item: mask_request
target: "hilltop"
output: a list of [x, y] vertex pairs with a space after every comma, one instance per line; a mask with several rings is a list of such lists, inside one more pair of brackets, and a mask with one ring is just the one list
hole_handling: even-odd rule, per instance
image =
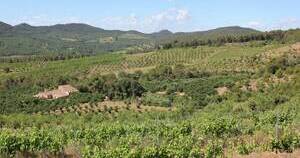
[[219, 37], [228, 36], [235, 36], [248, 35], [261, 33], [262, 32], [254, 29], [235, 26], [230, 26], [228, 27], [222, 27], [210, 30], [205, 31], [187, 32], [180, 32], [172, 34], [172, 36], [167, 36], [163, 37], [163, 39], [170, 40], [186, 40], [203, 39], [215, 39]]
[[2, 22], [0, 22], [0, 33], [5, 32], [13, 28], [14, 27], [10, 25]]

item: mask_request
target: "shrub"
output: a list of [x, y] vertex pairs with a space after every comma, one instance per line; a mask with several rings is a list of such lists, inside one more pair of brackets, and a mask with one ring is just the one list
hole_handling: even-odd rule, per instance
[[205, 121], [208, 123], [205, 123], [203, 128], [204, 132], [204, 134], [209, 135], [213, 137], [218, 137], [235, 136], [241, 133], [240, 129], [239, 128], [236, 120], [232, 119], [217, 118], [213, 120], [211, 120]]
[[253, 147], [249, 144], [241, 143], [237, 148], [239, 154], [244, 155], [248, 155], [252, 152], [253, 148], [252, 150]]
[[171, 100], [169, 98], [156, 94], [150, 93], [146, 93], [146, 95], [145, 93], [142, 101], [144, 105], [157, 106], [170, 107]]
[[271, 148], [274, 152], [275, 149], [276, 151], [279, 150], [281, 152], [293, 152], [295, 149], [300, 147], [300, 135], [298, 134], [288, 133], [283, 136], [283, 137], [278, 139], [274, 138], [272, 139], [271, 144]]
[[212, 143], [208, 145], [205, 150], [205, 157], [208, 158], [212, 158], [221, 157], [223, 154], [223, 149], [221, 145], [213, 143]]

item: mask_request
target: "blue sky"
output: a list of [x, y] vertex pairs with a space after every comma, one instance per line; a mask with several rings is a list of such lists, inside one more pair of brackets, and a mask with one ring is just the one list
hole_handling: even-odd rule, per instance
[[59, 23], [85, 23], [106, 29], [136, 30], [146, 32], [154, 32], [164, 29], [168, 29], [172, 31], [197, 31], [210, 29], [219, 27], [236, 25], [255, 28], [260, 30], [283, 29], [295, 28], [300, 27], [300, 0], [1, 0], [0, 11], [0, 21], [14, 25], [25, 22], [34, 25], [51, 25]]

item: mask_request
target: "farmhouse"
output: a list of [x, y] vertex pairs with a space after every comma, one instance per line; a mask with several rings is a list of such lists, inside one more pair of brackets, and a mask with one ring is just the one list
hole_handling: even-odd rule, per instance
[[58, 86], [58, 89], [50, 91], [47, 91], [41, 92], [34, 96], [34, 97], [42, 99], [56, 99], [69, 96], [71, 93], [78, 92], [78, 90], [70, 85], [60, 85], [62, 86]]

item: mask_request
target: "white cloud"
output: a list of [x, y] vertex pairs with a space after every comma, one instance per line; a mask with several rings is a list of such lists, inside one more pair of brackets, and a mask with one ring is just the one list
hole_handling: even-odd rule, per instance
[[185, 9], [171, 8], [148, 17], [144, 18], [144, 20], [143, 25], [146, 26], [144, 30], [148, 31], [146, 32], [151, 32], [158, 31], [164, 29], [171, 29], [177, 31], [180, 26], [185, 24], [191, 17], [191, 16], [188, 10]]
[[159, 31], [163, 29], [169, 29], [173, 31], [182, 31], [184, 27], [191, 18], [189, 10], [180, 8], [170, 8], [159, 12], [155, 13], [151, 15], [143, 16], [137, 16], [134, 12], [128, 15], [120, 16], [111, 16], [105, 17], [99, 20], [93, 19], [85, 19], [77, 17], [71, 15], [62, 17], [53, 17], [45, 14], [33, 15], [26, 15], [15, 20], [10, 23], [14, 24], [24, 23], [29, 23], [30, 25], [39, 26], [70, 23], [84, 23], [99, 27], [106, 29], [136, 30], [144, 32], [152, 32]]
[[177, 10], [178, 14], [176, 18], [178, 22], [179, 21], [186, 20], [190, 18], [189, 12], [186, 10]]
[[149, 18], [154, 22], [161, 22], [166, 21], [181, 22], [189, 19], [190, 17], [188, 10], [184, 9], [171, 8], [173, 9], [169, 9], [159, 13], [155, 15], [153, 15]]
[[183, 24], [188, 20], [191, 18], [189, 11], [185, 9], [171, 8], [149, 16], [141, 17], [135, 16], [137, 15], [133, 13], [127, 16], [117, 16], [107, 17], [101, 20], [99, 26], [108, 29], [113, 29], [132, 30], [137, 30], [145, 32], [152, 32], [170, 28], [176, 29], [177, 27], [178, 26]]
[[107, 29], [116, 29], [133, 30], [139, 28], [139, 20], [137, 16], [133, 13], [128, 16], [115, 16], [107, 17], [101, 20], [100, 23], [101, 27], [103, 27]]

